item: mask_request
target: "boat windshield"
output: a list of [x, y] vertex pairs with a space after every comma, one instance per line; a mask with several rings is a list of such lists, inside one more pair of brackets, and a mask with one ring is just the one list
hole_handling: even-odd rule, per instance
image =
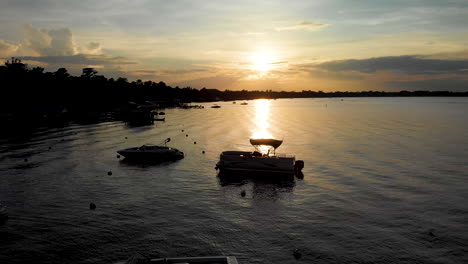
[[139, 148], [142, 150], [150, 150], [163, 149], [167, 149], [169, 148], [165, 146], [149, 145], [144, 145]]

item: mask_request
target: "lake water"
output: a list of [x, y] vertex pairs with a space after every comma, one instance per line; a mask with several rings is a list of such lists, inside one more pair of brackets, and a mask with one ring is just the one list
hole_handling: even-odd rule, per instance
[[[235, 255], [241, 264], [252, 263], [468, 263], [468, 98], [346, 98], [342, 99], [289, 99], [248, 101], [248, 106], [221, 101], [221, 109], [211, 109], [207, 103], [205, 109], [167, 109], [165, 122], [158, 122], [153, 126], [131, 127], [118, 121], [89, 125], [73, 124], [65, 128], [43, 129], [26, 136], [1, 139], [0, 158], [0, 202], [8, 207], [10, 218], [0, 229], [0, 263], [115, 263], [123, 261], [137, 252], [148, 257]], [[285, 140], [277, 152], [292, 154], [305, 162], [304, 178], [278, 182], [267, 182], [253, 179], [231, 180], [220, 179], [214, 167], [222, 150], [252, 150], [248, 139], [253, 136], [271, 136]], [[173, 140], [168, 144], [185, 152], [186, 157], [180, 161], [156, 165], [129, 164], [116, 157], [116, 150], [148, 143], [160, 144], [167, 136]], [[297, 261], [291, 253], [297, 248], [303, 256]], [[96, 203], [96, 210], [89, 210], [89, 203]]]

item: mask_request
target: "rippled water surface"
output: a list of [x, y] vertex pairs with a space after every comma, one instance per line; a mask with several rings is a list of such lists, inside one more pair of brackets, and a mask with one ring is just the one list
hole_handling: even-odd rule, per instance
[[[245, 105], [220, 102], [221, 109], [211, 109], [207, 103], [205, 109], [167, 109], [165, 122], [159, 122], [152, 126], [130, 127], [121, 122], [110, 122], [91, 125], [72, 124], [68, 127], [39, 130], [31, 134], [1, 139], [0, 156], [0, 201], [7, 206], [10, 218], [0, 229], [0, 263], [115, 263], [126, 259], [137, 252], [149, 257], [235, 255], [241, 264], [250, 263], [468, 263], [468, 98], [346, 98], [342, 99], [291, 99], [250, 101]], [[304, 178], [282, 181], [263, 181], [251, 179], [231, 180], [220, 179], [214, 167], [222, 150], [251, 150], [248, 139], [253, 136], [272, 136], [285, 140], [278, 152], [292, 154], [305, 161]], [[184, 151], [187, 157], [174, 163], [154, 164], [135, 164], [124, 162], [116, 157], [116, 150], [148, 143], [158, 143], [171, 136], [170, 145]], [[303, 256], [297, 261], [292, 254], [297, 247]], [[88, 209], [91, 202], [96, 204], [96, 210]]]

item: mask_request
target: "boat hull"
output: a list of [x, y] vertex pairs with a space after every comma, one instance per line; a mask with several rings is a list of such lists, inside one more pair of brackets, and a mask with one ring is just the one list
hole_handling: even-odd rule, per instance
[[173, 149], [170, 151], [153, 152], [145, 151], [140, 151], [132, 149], [127, 149], [129, 150], [123, 150], [117, 151], [117, 153], [123, 156], [127, 159], [132, 160], [156, 160], [161, 161], [178, 160], [184, 158], [184, 153], [180, 151]]
[[235, 151], [225, 151], [220, 155], [220, 159], [216, 167], [218, 169], [223, 173], [236, 173], [241, 174], [245, 173], [263, 175], [294, 175], [294, 165], [295, 159], [294, 157], [268, 156], [253, 156], [251, 152]]

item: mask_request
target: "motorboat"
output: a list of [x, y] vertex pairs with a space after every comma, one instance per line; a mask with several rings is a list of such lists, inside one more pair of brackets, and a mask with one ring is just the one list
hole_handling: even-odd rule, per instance
[[283, 142], [282, 140], [272, 139], [250, 139], [250, 143], [254, 146], [255, 151], [251, 152], [247, 151], [225, 151], [220, 154], [220, 159], [215, 168], [219, 169], [220, 173], [229, 172], [252, 172], [258, 174], [262, 173], [273, 174], [286, 174], [293, 175], [299, 172], [303, 167], [303, 161], [296, 161], [294, 155], [276, 154], [276, 150]]
[[221, 106], [216, 104], [212, 106], [210, 107], [212, 108], [221, 108]]
[[164, 141], [164, 145], [158, 145], [146, 144], [139, 147], [134, 147], [121, 150], [117, 151], [117, 153], [123, 156], [128, 159], [141, 160], [163, 160], [161, 161], [170, 160], [176, 160], [184, 158], [184, 153], [178, 149], [166, 146], [167, 143], [170, 142], [170, 138], [168, 138]]
[[248, 105], [248, 103], [246, 102], [244, 102], [239, 105]]

